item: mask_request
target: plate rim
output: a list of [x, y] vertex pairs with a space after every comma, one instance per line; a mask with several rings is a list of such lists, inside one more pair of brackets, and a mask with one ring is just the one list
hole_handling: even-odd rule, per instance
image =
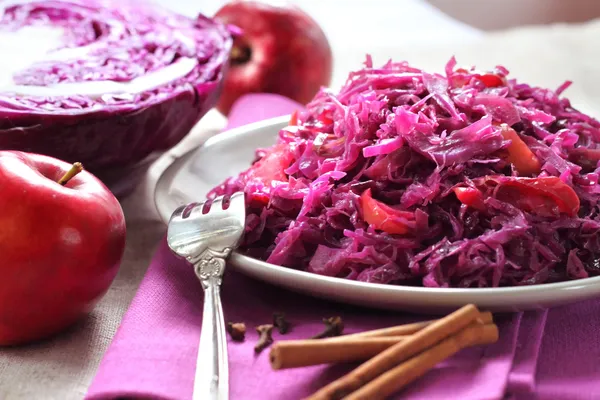
[[[293, 279], [298, 278], [304, 281], [309, 280], [318, 280], [324, 283], [343, 285], [347, 288], [360, 290], [371, 289], [376, 289], [387, 294], [401, 292], [408, 295], [423, 296], [429, 296], [433, 295], [453, 298], [459, 295], [485, 296], [508, 295], [529, 296], [552, 290], [562, 292], [584, 288], [588, 289], [596, 284], [600, 285], [600, 276], [584, 278], [567, 281], [521, 286], [491, 287], [479, 288], [441, 288], [395, 285], [357, 281], [317, 274], [268, 263], [262, 260], [250, 257], [234, 250], [231, 256], [231, 264], [237, 269], [242, 271], [255, 270], [258, 266], [268, 272], [287, 275]], [[290, 114], [287, 115], [258, 121], [227, 130], [209, 138], [203, 143], [191, 149], [180, 156], [172, 158], [169, 163], [161, 172], [154, 189], [154, 205], [163, 223], [168, 224], [169, 216], [164, 215], [161, 211], [162, 207], [158, 206], [160, 183], [164, 175], [175, 163], [185, 160], [202, 148], [237, 137], [250, 134], [254, 130], [274, 127], [289, 122]], [[247, 266], [240, 266], [243, 262]]]
[[[472, 295], [507, 295], [511, 294], [526, 295], [552, 290], [561, 291], [578, 289], [582, 286], [588, 287], [595, 284], [600, 284], [600, 276], [579, 279], [575, 280], [524, 286], [473, 288], [438, 288], [396, 285], [377, 283], [349, 280], [342, 278], [327, 276], [280, 266], [247, 256], [242, 253], [236, 251], [232, 253], [232, 260], [234, 264], [243, 263], [250, 265], [255, 264], [267, 270], [303, 279], [316, 278], [324, 282], [337, 284], [341, 283], [345, 285], [349, 288], [364, 289], [372, 289], [376, 288], [384, 292], [395, 292], [399, 289], [408, 294], [425, 295], [451, 296], [471, 294]], [[237, 264], [236, 268], [240, 268]]]

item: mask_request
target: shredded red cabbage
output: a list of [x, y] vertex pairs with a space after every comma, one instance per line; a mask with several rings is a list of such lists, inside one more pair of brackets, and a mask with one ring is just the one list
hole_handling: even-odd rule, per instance
[[501, 66], [488, 73], [457, 67], [454, 58], [447, 64], [445, 76], [424, 72], [403, 62], [374, 67], [368, 56], [364, 69], [351, 73], [344, 87], [336, 94], [324, 89], [298, 115], [298, 125], [281, 129], [277, 146], [257, 151], [257, 160], [248, 170], [213, 190], [209, 197], [242, 190], [246, 193], [248, 217], [243, 249], [249, 255], [279, 265], [324, 275], [369, 282], [434, 287], [489, 287], [536, 284], [582, 278], [600, 274], [600, 184], [600, 122], [574, 109], [567, 98], [560, 97], [568, 82], [555, 91], [530, 86], [508, 78], [508, 71]]

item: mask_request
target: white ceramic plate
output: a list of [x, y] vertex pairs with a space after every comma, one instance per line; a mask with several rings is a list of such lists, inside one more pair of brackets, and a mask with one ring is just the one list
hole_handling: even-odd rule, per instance
[[[327, 277], [277, 266], [235, 253], [231, 257], [231, 265], [249, 276], [295, 291], [319, 297], [347, 303], [379, 308], [430, 313], [443, 313], [471, 302], [483, 309], [495, 311], [511, 311], [549, 307], [600, 296], [600, 277], [557, 283], [521, 287], [470, 289], [442, 289], [374, 284]], [[247, 168], [254, 157], [255, 148], [269, 146], [275, 142], [278, 131], [288, 123], [289, 117], [285, 116], [248, 125], [225, 132], [211, 138], [202, 146], [177, 159], [163, 172], [156, 185], [155, 201], [158, 212], [166, 223], [174, 209], [185, 203], [202, 200], [209, 190], [229, 177]]]

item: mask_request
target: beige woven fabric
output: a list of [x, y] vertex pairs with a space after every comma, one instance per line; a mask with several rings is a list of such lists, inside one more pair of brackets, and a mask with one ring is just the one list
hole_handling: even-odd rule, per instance
[[[128, 222], [128, 234], [126, 254], [120, 272], [108, 293], [92, 314], [69, 332], [46, 342], [19, 348], [0, 349], [0, 400], [42, 399], [55, 400], [82, 399], [129, 303], [132, 299], [156, 247], [164, 232], [164, 227], [155, 213], [152, 202], [153, 182], [169, 159], [182, 153], [199, 142], [207, 128], [222, 127], [223, 119], [212, 114], [211, 118], [205, 118], [188, 138], [159, 161], [150, 171], [146, 180], [123, 204]], [[600, 109], [600, 59], [597, 49], [597, 39], [600, 35], [600, 21], [578, 26], [558, 26], [517, 30], [504, 33], [495, 33], [486, 38], [459, 48], [457, 54], [461, 64], [477, 63], [480, 68], [489, 68], [501, 63], [509, 67], [513, 75], [526, 82], [556, 87], [566, 79], [572, 79], [577, 83], [566, 93], [579, 108], [598, 116]], [[399, 49], [390, 43], [385, 47], [374, 49], [357, 49], [351, 54], [336, 54], [337, 72], [333, 82], [342, 82], [349, 68], [358, 68], [369, 50], [378, 64], [391, 57], [397, 60], [409, 60], [416, 66], [440, 70], [453, 52], [447, 48], [421, 50]]]

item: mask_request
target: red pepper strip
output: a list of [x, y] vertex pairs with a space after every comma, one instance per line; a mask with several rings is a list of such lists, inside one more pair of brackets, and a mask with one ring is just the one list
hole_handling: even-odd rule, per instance
[[[481, 80], [484, 85], [489, 88], [504, 86], [506, 85], [506, 80], [502, 77], [496, 74], [492, 73], [478, 73], [474, 71], [469, 71], [463, 68], [459, 68], [454, 71], [458, 74], [468, 74]], [[470, 78], [463, 77], [459, 78], [455, 76], [454, 79], [455, 86], [459, 87], [463, 86], [467, 83]]]
[[556, 216], [561, 213], [571, 216], [576, 216], [579, 210], [580, 205], [580, 201], [577, 195], [572, 188], [557, 177], [539, 177], [537, 178], [514, 178], [501, 182], [499, 187], [496, 193], [496, 197], [500, 200], [508, 202], [525, 211], [528, 211], [541, 216]]
[[505, 124], [501, 124], [501, 133], [505, 139], [512, 141], [508, 148], [508, 156], [507, 161], [513, 164], [519, 173], [519, 174], [527, 176], [538, 174], [541, 170], [541, 163], [535, 155], [529, 148], [526, 143], [522, 140], [514, 129]]
[[299, 121], [298, 120], [298, 112], [296, 109], [291, 115], [289, 123], [289, 126], [297, 126]]
[[499, 200], [509, 203], [520, 209], [540, 216], [555, 217], [562, 213], [571, 216], [576, 216], [580, 206], [580, 200], [572, 188], [557, 177], [522, 178], [518, 177], [492, 177], [477, 179], [475, 183], [478, 188], [464, 187], [458, 187], [453, 190], [460, 202], [472, 208], [484, 211], [484, 196], [482, 192], [490, 192], [486, 189], [498, 185], [495, 196]]
[[269, 196], [263, 193], [253, 193], [250, 197], [251, 201], [256, 203], [261, 206], [267, 206], [269, 202]]
[[414, 221], [415, 219], [414, 214], [411, 212], [397, 210], [387, 205], [372, 198], [371, 189], [366, 189], [361, 196], [361, 203], [363, 211], [363, 216], [365, 221], [376, 229], [384, 231], [391, 234], [404, 234], [408, 233], [410, 229], [405, 222]]
[[480, 77], [478, 78], [483, 82], [485, 86], [489, 88], [503, 86], [505, 85], [505, 81], [499, 76], [495, 74], [489, 73], [478, 76]]
[[324, 125], [329, 125], [333, 124], [334, 120], [326, 115], [325, 116], [325, 112], [322, 112], [316, 119]]
[[460, 68], [455, 71], [458, 74], [462, 74], [460, 75], [453, 75], [451, 78], [451, 86], [456, 87], [462, 87], [468, 83], [470, 79], [471, 78], [464, 75], [469, 73], [470, 72], [463, 68]]
[[283, 143], [273, 146], [267, 154], [249, 168], [243, 175], [243, 179], [247, 182], [251, 180], [257, 180], [266, 185], [270, 185], [272, 181], [280, 181], [287, 182], [288, 180], [287, 176], [284, 171], [290, 165], [293, 160], [293, 155], [288, 145]]
[[485, 209], [483, 194], [478, 189], [470, 187], [454, 187], [454, 192], [459, 201], [464, 204], [477, 210], [484, 211]]

